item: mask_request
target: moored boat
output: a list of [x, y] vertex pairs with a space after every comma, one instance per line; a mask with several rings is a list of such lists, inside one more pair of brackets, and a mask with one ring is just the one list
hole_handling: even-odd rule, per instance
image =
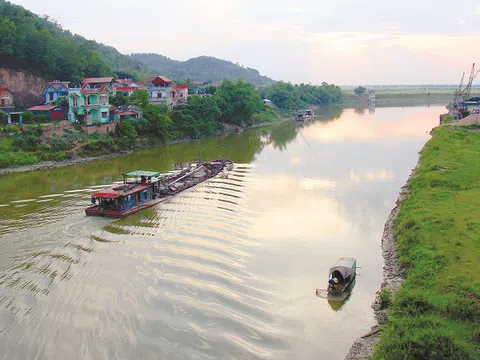
[[222, 159], [209, 162], [203, 162], [199, 160], [190, 163], [185, 167], [175, 172], [161, 175], [160, 172], [156, 172], [139, 170], [123, 174], [123, 184], [95, 193], [91, 196], [92, 206], [85, 209], [86, 215], [93, 216], [102, 216], [118, 218], [122, 218], [164, 201], [180, 192], [217, 175], [223, 171], [228, 171], [233, 169], [234, 162], [228, 159]]
[[302, 121], [300, 122], [307, 121], [313, 119], [314, 115], [314, 111], [313, 109], [310, 109], [306, 110], [299, 110], [295, 112], [294, 116], [296, 121]]
[[327, 289], [317, 289], [316, 292], [317, 296], [335, 301], [344, 301], [350, 294], [354, 285], [356, 277], [356, 259], [352, 257], [341, 257], [334, 267], [329, 269], [329, 277]]

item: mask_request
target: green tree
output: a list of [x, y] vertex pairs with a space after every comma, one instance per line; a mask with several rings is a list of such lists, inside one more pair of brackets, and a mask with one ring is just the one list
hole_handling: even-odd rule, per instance
[[120, 147], [126, 148], [130, 148], [134, 146], [138, 137], [138, 134], [135, 127], [132, 123], [127, 120], [124, 120], [117, 124], [115, 130], [115, 134], [119, 139], [119, 143]]
[[115, 105], [113, 106], [128, 105], [130, 102], [129, 98], [122, 93], [118, 92], [117, 91], [116, 95], [110, 98], [110, 104]]
[[147, 104], [143, 109], [144, 117], [148, 120], [150, 124], [149, 128], [151, 134], [156, 136], [164, 140], [168, 140], [168, 131], [172, 125], [172, 121], [169, 115], [168, 110], [164, 107], [156, 105]]
[[144, 108], [149, 104], [149, 98], [148, 93], [146, 90], [140, 89], [134, 92], [130, 95], [129, 100], [130, 104], [132, 104], [138, 106], [143, 109]]
[[367, 89], [366, 88], [362, 86], [358, 86], [358, 87], [354, 89], [354, 93], [359, 96], [360, 96], [366, 93]]
[[217, 89], [217, 87], [213, 86], [207, 86], [204, 91], [205, 94], [209, 94], [211, 95], [215, 94], [215, 93]]
[[250, 121], [253, 113], [258, 112], [264, 107], [262, 100], [252, 85], [240, 80], [235, 83], [225, 80], [215, 93], [214, 98], [220, 109], [222, 114], [219, 121], [233, 123], [239, 125]]
[[8, 114], [5, 112], [0, 110], [0, 124], [7, 124], [8, 120]]

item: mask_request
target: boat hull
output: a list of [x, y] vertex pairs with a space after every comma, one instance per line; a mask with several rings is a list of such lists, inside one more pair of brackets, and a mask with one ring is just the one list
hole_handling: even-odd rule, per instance
[[86, 216], [102, 216], [112, 218], [123, 218], [135, 213], [139, 211], [155, 205], [164, 201], [170, 198], [172, 196], [165, 196], [167, 197], [158, 198], [141, 204], [132, 208], [124, 210], [125, 211], [120, 211], [101, 209], [99, 205], [93, 206], [85, 209]]

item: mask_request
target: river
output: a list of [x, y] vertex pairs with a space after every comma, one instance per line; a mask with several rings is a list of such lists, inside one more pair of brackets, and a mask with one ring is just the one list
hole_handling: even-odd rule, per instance
[[[383, 262], [380, 245], [383, 226], [399, 192], [417, 161], [418, 152], [429, 138], [428, 132], [437, 124], [443, 105], [365, 109], [322, 109], [312, 122], [299, 126], [292, 121], [244, 132], [140, 151], [126, 156], [84, 165], [29, 173], [19, 173], [0, 176], [0, 344], [3, 359], [341, 359], [347, 354], [352, 342], [375, 323], [371, 303], [381, 283]], [[166, 202], [121, 220], [84, 217], [90, 194], [120, 180], [122, 172], [138, 169], [167, 171], [177, 162], [198, 158], [211, 159], [223, 156], [231, 158], [237, 165], [227, 179], [217, 178], [189, 190]], [[325, 288], [329, 269], [342, 256], [357, 257], [358, 275], [352, 295], [343, 303], [329, 302], [315, 295], [315, 288]]]

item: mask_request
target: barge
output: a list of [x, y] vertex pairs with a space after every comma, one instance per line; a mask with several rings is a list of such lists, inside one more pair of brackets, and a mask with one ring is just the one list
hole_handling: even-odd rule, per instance
[[181, 192], [206, 180], [214, 177], [224, 171], [232, 170], [234, 165], [233, 161], [226, 159], [222, 159], [209, 162], [204, 162], [200, 160], [195, 161], [185, 164], [180, 164], [181, 169], [163, 175], [159, 172], [138, 170], [123, 174], [123, 184], [94, 193], [91, 197], [91, 201], [93, 205], [85, 209], [86, 216], [101, 216], [117, 218], [122, 218], [164, 201]]

